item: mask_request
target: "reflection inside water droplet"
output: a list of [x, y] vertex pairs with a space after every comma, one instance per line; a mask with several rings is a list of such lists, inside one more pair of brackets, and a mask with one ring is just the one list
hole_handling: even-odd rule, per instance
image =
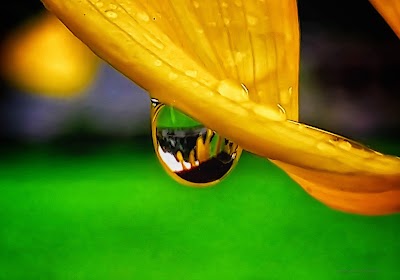
[[191, 118], [172, 107], [158, 102], [158, 99], [151, 99], [152, 105], [152, 134], [155, 151], [162, 165], [169, 175], [179, 182], [187, 185], [199, 187], [211, 186], [217, 183], [230, 172], [238, 161], [242, 151], [240, 147], [231, 141], [221, 136], [212, 130], [205, 127], [200, 123]]

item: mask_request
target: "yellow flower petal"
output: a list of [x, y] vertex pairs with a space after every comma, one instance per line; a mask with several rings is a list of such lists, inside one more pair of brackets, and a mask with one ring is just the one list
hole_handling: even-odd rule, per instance
[[17, 87], [31, 93], [56, 97], [66, 97], [78, 94], [84, 90], [92, 81], [99, 64], [99, 58], [79, 40], [54, 16], [47, 13], [37, 17], [15, 32], [5, 43], [2, 49], [1, 70], [3, 75]]
[[[297, 123], [298, 107], [297, 103], [299, 39], [296, 0], [277, 1], [273, 0], [229, 1], [189, 1], [181, 0], [169, 1], [90, 0], [84, 1], [43, 0], [46, 6], [58, 16], [74, 33], [101, 57], [152, 94], [163, 103], [172, 105], [253, 153], [271, 159], [311, 194], [328, 205], [337, 209], [364, 214], [384, 214], [400, 211], [400, 158], [382, 155], [335, 135]], [[369, 208], [365, 203], [374, 203]]]
[[382, 16], [391, 27], [400, 39], [400, 1], [396, 0], [370, 0], [370, 1], [375, 8]]
[[[279, 1], [193, 1], [185, 0], [163, 1], [96, 0], [74, 1], [43, 1], [72, 31], [99, 55], [133, 79], [137, 83], [161, 99], [166, 87], [174, 87], [177, 80], [183, 84], [182, 77], [192, 85], [195, 81], [211, 90], [216, 90], [222, 80], [226, 82], [221, 85], [222, 90], [229, 90], [229, 81], [245, 84], [249, 91], [249, 100], [274, 106], [279, 103], [285, 108], [290, 119], [297, 120], [298, 114], [297, 94], [298, 90], [298, 71], [299, 49], [296, 2], [291, 0]], [[268, 14], [263, 11], [275, 11]]]

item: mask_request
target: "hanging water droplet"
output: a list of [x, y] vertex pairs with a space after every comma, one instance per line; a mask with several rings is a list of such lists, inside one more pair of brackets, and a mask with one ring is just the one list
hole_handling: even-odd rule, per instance
[[179, 182], [190, 186], [201, 187], [210, 186], [216, 184], [230, 172], [238, 161], [242, 151], [240, 147], [231, 141], [221, 136], [212, 130], [205, 127], [200, 123], [191, 118], [172, 107], [162, 104], [156, 99], [151, 99], [152, 104], [151, 109], [152, 114], [151, 118], [152, 134], [155, 151], [162, 165], [169, 175]]

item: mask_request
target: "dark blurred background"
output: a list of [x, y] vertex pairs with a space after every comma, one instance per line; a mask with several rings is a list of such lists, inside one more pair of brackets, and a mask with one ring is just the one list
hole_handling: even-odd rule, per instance
[[[371, 138], [388, 138], [397, 140], [400, 123], [399, 107], [400, 103], [399, 91], [400, 83], [398, 76], [400, 72], [400, 41], [368, 1], [328, 1], [298, 0], [301, 31], [300, 117], [303, 122], [360, 140]], [[94, 84], [85, 94], [69, 99], [54, 99], [25, 93], [11, 86], [2, 79], [0, 95], [0, 136], [3, 140], [20, 141], [44, 141], [72, 137], [121, 138], [125, 139], [137, 135], [149, 135], [149, 99], [145, 93], [124, 77], [105, 64], [103, 64]], [[9, 8], [1, 10], [1, 38], [5, 38], [25, 21], [43, 10], [41, 2], [16, 0], [9, 3]]]

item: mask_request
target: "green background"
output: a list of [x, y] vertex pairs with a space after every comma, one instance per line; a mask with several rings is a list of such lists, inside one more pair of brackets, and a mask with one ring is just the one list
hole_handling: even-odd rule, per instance
[[165, 106], [160, 107], [159, 111], [158, 112], [156, 121], [157, 125], [157, 127], [166, 128], [180, 128], [191, 127], [202, 126], [202, 124], [200, 123], [171, 106], [163, 105]]
[[[27, 145], [1, 148], [0, 167], [0, 279], [400, 279], [400, 216], [367, 217], [347, 214], [331, 210], [309, 196], [280, 170], [261, 158], [245, 153], [234, 171], [226, 180], [212, 188], [198, 189], [184, 187], [176, 183], [165, 174], [153, 153], [150, 138], [137, 138], [128, 143], [72, 143], [42, 146]], [[376, 147], [383, 151], [400, 154], [399, 146], [380, 142]]]

